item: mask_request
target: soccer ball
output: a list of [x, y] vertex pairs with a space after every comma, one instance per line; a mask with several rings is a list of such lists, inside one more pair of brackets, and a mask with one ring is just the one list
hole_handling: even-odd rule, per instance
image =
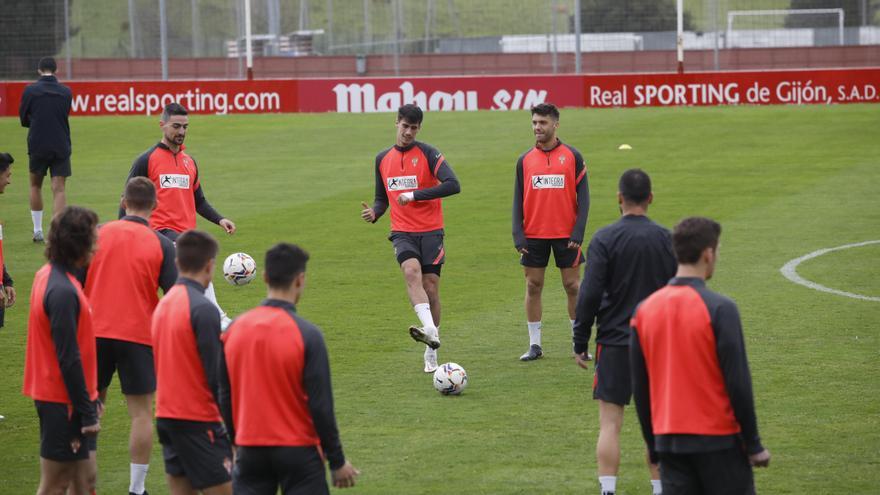
[[238, 252], [228, 256], [224, 262], [223, 267], [224, 278], [232, 285], [245, 285], [251, 282], [256, 277], [256, 262], [252, 257], [245, 253]]
[[435, 389], [444, 395], [458, 395], [467, 387], [468, 379], [466, 372], [463, 367], [455, 363], [445, 363], [438, 367], [433, 376], [433, 384]]

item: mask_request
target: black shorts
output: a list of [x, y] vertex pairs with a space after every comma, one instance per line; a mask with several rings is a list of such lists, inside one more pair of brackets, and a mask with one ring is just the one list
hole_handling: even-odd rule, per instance
[[223, 484], [231, 480], [232, 462], [232, 452], [225, 428], [221, 423], [180, 420], [164, 418], [157, 418], [156, 425], [160, 442], [162, 446], [166, 473], [171, 476], [186, 477], [194, 489], [199, 490]]
[[406, 260], [414, 258], [419, 260], [422, 267], [422, 272], [440, 275], [442, 265], [445, 261], [444, 236], [443, 232], [412, 233], [404, 232], [392, 232], [389, 238], [393, 245], [397, 261], [401, 264]]
[[181, 235], [181, 233], [173, 230], [171, 229], [159, 229], [157, 232], [161, 234], [172, 241], [172, 242], [176, 243], [177, 238]]
[[[70, 462], [86, 460], [90, 457], [88, 452], [96, 450], [97, 446], [96, 436], [87, 436], [83, 435], [80, 415], [71, 409], [67, 404], [41, 401], [34, 401], [40, 424], [40, 456], [46, 459], [59, 462]], [[78, 450], [74, 453], [72, 443], [79, 443]]]
[[103, 391], [110, 385], [114, 372], [118, 371], [122, 393], [126, 395], [141, 395], [153, 393], [156, 389], [156, 379], [154, 365], [153, 350], [151, 346], [127, 341], [96, 337], [98, 380], [98, 388]]
[[550, 253], [552, 249], [557, 268], [573, 268], [577, 267], [585, 261], [585, 257], [580, 249], [568, 249], [569, 239], [542, 239], [528, 238], [526, 247], [528, 251], [527, 255], [522, 253], [520, 262], [523, 266], [530, 267], [539, 267], [543, 268], [548, 265]]
[[593, 398], [599, 400], [623, 406], [628, 405], [632, 396], [631, 375], [629, 363], [629, 346], [610, 346], [597, 344], [594, 368]]
[[44, 177], [49, 172], [52, 177], [68, 177], [72, 175], [71, 168], [70, 155], [64, 156], [51, 153], [46, 154], [29, 154], [29, 171], [33, 174]]
[[663, 495], [679, 495], [709, 493], [715, 495], [755, 495], [753, 472], [746, 454], [739, 446], [719, 451], [687, 454], [658, 453], [659, 457]]
[[327, 484], [324, 463], [316, 447], [248, 447], [240, 446], [238, 450], [238, 455], [234, 473], [233, 490], [236, 495], [275, 495], [280, 485], [282, 495], [294, 495], [329, 494], [329, 489]]

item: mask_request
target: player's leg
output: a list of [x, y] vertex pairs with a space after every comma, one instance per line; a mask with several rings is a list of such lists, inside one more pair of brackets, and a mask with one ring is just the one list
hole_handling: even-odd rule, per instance
[[71, 176], [71, 168], [70, 155], [64, 158], [55, 157], [50, 166], [49, 170], [51, 174], [51, 185], [53, 196], [53, 216], [62, 210], [66, 205], [66, 178]]
[[152, 415], [153, 393], [138, 395], [125, 395], [128, 412], [131, 422], [131, 426], [129, 442], [130, 464], [130, 485], [129, 492], [139, 495], [145, 492], [145, 481], [148, 471], [153, 439], [152, 432]]
[[66, 177], [62, 176], [53, 176], [51, 179], [51, 187], [53, 195], [53, 215], [54, 215], [61, 211], [66, 205]]
[[42, 174], [39, 169], [40, 162], [36, 162], [35, 168], [35, 158], [32, 156], [31, 161], [30, 186], [30, 194], [29, 199], [33, 228], [33, 242], [43, 242], [44, 238], [42, 224], [43, 212], [42, 187], [46, 169], [42, 167]]
[[664, 495], [698, 495], [704, 493], [713, 493], [703, 491], [700, 482], [699, 474], [693, 461], [700, 454], [677, 454], [658, 452], [661, 467], [661, 473], [662, 491]]
[[546, 267], [548, 263], [551, 249], [550, 241], [546, 239], [527, 239], [527, 248], [528, 252], [521, 255], [520, 263], [524, 268], [526, 283], [525, 306], [530, 345], [528, 351], [519, 358], [523, 361], [529, 361], [537, 359], [543, 356], [541, 337], [542, 303], [542, 296]]
[[220, 314], [221, 320], [221, 329], [224, 330], [228, 327], [231, 322], [231, 320], [226, 313], [219, 304], [217, 300], [213, 282], [209, 282], [209, 283], [205, 291], [205, 296], [217, 309]]
[[410, 334], [416, 340], [436, 349], [439, 345], [438, 333], [431, 310], [430, 303], [422, 282], [422, 274], [421, 263], [414, 253], [408, 253], [413, 256], [406, 259], [400, 264], [406, 285], [408, 297], [423, 327], [410, 327]]
[[276, 450], [274, 454], [275, 458], [275, 464], [280, 466], [279, 477], [282, 495], [322, 495], [329, 494], [329, 489], [327, 481], [325, 464], [316, 448], [312, 447], [284, 447]]
[[576, 317], [576, 311], [577, 297], [581, 280], [581, 266], [586, 261], [580, 249], [571, 249], [568, 247], [569, 239], [554, 239], [551, 243], [557, 267], [560, 269], [561, 274], [562, 284], [567, 296], [567, 308], [572, 331]]
[[[152, 432], [152, 408], [156, 382], [152, 347], [148, 345], [112, 339], [97, 339], [99, 343], [99, 357], [102, 349], [106, 349], [109, 345], [113, 346], [121, 389], [126, 401], [127, 409], [130, 420], [129, 450], [130, 458], [130, 482], [129, 493], [140, 495], [145, 492], [144, 484], [148, 471], [153, 439]], [[103, 346], [101, 340], [107, 340]]]
[[237, 495], [275, 495], [279, 484], [279, 477], [287, 472], [286, 465], [290, 462], [289, 455], [277, 455], [275, 451], [285, 451], [289, 448], [281, 447], [252, 447], [238, 446], [233, 478], [233, 492]]
[[97, 480], [97, 461], [96, 457], [97, 451], [90, 446], [88, 460], [76, 462], [75, 472], [75, 478], [68, 491], [68, 495], [92, 495], [96, 492]]
[[[431, 265], [422, 267], [423, 271], [422, 279], [423, 287], [428, 298], [433, 321], [437, 330], [437, 334], [439, 339], [439, 332], [441, 312], [441, 307], [439, 291], [440, 280], [439, 271], [440, 265]], [[424, 355], [424, 371], [427, 373], [433, 373], [437, 368], [437, 351], [426, 344]], [[437, 273], [428, 273], [423, 270], [430, 270], [434, 271], [435, 266]]]
[[619, 441], [624, 409], [621, 405], [599, 400], [599, 418], [600, 426], [596, 450], [599, 480], [603, 494], [613, 494], [616, 489], [616, 481], [620, 460], [620, 445]]
[[656, 464], [651, 462], [649, 452], [646, 451], [646, 461], [649, 471], [650, 479], [652, 487], [652, 495], [662, 495], [662, 485], [660, 475], [659, 463]]
[[169, 493], [172, 495], [197, 495], [198, 493], [192, 486], [189, 481], [185, 476], [175, 476], [166, 473], [166, 478], [169, 489]]
[[64, 495], [69, 485], [74, 481], [76, 470], [76, 462], [64, 462], [54, 461], [41, 457], [40, 460], [40, 480], [36, 495]]
[[[166, 468], [166, 472], [175, 476], [184, 476], [192, 489], [210, 495], [232, 495], [232, 453], [225, 429], [221, 423], [190, 421], [174, 421], [171, 426], [173, 447], [179, 461], [180, 470], [172, 473]], [[173, 481], [183, 489], [183, 484], [178, 480]]]

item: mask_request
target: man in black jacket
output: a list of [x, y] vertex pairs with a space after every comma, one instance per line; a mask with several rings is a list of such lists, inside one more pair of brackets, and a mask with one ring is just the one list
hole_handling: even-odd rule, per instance
[[71, 107], [72, 94], [68, 87], [59, 83], [55, 75], [57, 68], [55, 60], [49, 56], [39, 60], [38, 69], [40, 76], [37, 82], [27, 86], [22, 95], [19, 113], [21, 125], [28, 128], [28, 151], [30, 159], [30, 206], [34, 230], [33, 237], [34, 242], [43, 243], [44, 239], [42, 228], [43, 203], [42, 196], [42, 184], [47, 172], [51, 173], [51, 185], [53, 193], [53, 212], [58, 212], [66, 206], [65, 186], [67, 177], [71, 176], [71, 144], [68, 118]]

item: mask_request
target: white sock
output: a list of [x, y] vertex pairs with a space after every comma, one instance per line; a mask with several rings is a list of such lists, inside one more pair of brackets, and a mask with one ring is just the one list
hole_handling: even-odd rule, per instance
[[148, 464], [138, 464], [130, 463], [130, 486], [129, 491], [136, 494], [143, 494], [145, 487], [144, 485], [149, 466]]
[[414, 305], [414, 309], [422, 325], [423, 329], [427, 332], [436, 332], [437, 330], [434, 324], [433, 317], [431, 313], [429, 303], [422, 303]]
[[31, 210], [31, 213], [34, 233], [42, 232], [42, 222], [43, 212], [42, 210], [38, 211]]
[[541, 345], [541, 331], [542, 321], [536, 322], [527, 322], [529, 337], [530, 341], [530, 345]]
[[616, 492], [616, 484], [617, 476], [600, 476], [598, 477], [602, 493], [603, 492], [609, 492], [613, 493]]
[[205, 291], [205, 295], [207, 299], [213, 303], [217, 308], [220, 314], [221, 319], [227, 316], [226, 312], [219, 306], [214, 289], [213, 282], [209, 282], [209, 283]]
[[652, 479], [651, 481], [652, 487], [652, 494], [655, 495], [662, 495], [663, 491], [662, 490], [662, 485], [661, 480], [656, 480]]

